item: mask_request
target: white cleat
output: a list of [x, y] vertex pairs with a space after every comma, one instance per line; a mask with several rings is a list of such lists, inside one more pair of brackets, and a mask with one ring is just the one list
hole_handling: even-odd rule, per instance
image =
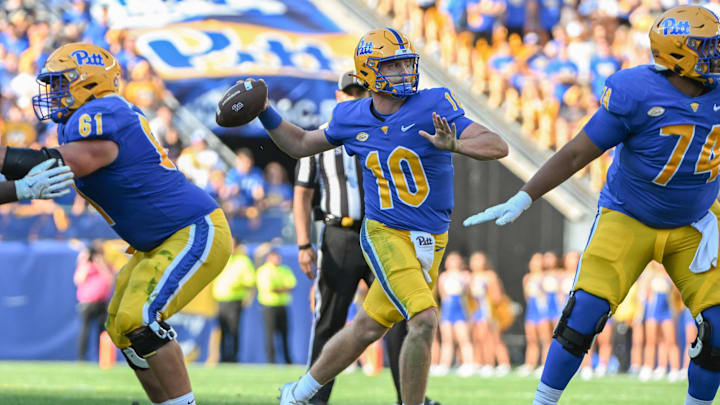
[[495, 373], [495, 368], [489, 365], [485, 365], [481, 367], [480, 367], [478, 371], [478, 375], [481, 377], [485, 378], [492, 377]]
[[643, 382], [649, 381], [652, 375], [652, 370], [648, 367], [643, 366], [640, 370], [638, 374], [638, 379]]
[[606, 376], [608, 371], [606, 366], [602, 364], [600, 364], [596, 367], [595, 372], [595, 376], [599, 377], [603, 377]]
[[534, 374], [535, 377], [537, 378], [541, 378], [543, 373], [544, 367], [545, 366], [539, 366], [539, 367], [535, 369]]
[[506, 364], [502, 364], [504, 365], [499, 365], [495, 368], [494, 372], [494, 376], [499, 377], [503, 377], [509, 374], [511, 370], [510, 366]]
[[519, 367], [515, 370], [516, 374], [521, 377], [529, 377], [533, 370], [533, 368], [525, 364]]
[[449, 371], [448, 367], [447, 367], [443, 365], [436, 365], [434, 369], [432, 367], [429, 373], [433, 376], [439, 377], [440, 376], [444, 376], [448, 375]]
[[660, 380], [666, 377], [666, 372], [665, 368], [664, 368], [659, 367], [655, 369], [652, 374], [652, 379], [655, 380]]
[[471, 377], [475, 372], [475, 366], [471, 364], [464, 364], [459, 367], [458, 366], [457, 372], [458, 376], [463, 377]]
[[672, 370], [667, 374], [667, 378], [669, 382], [673, 383], [679, 381], [681, 378], [681, 372], [678, 370]]
[[280, 405], [309, 405], [309, 402], [306, 400], [301, 400], [295, 399], [294, 392], [297, 382], [288, 382], [279, 388], [280, 392], [278, 398], [280, 401]]
[[583, 367], [580, 371], [580, 378], [585, 381], [592, 379], [593, 375], [593, 369], [590, 367]]

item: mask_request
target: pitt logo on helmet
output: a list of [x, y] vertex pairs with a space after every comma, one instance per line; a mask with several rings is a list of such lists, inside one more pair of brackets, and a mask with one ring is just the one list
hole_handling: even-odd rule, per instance
[[356, 55], [358, 56], [363, 55], [370, 54], [373, 52], [372, 47], [373, 49], [373, 44], [374, 43], [370, 42], [365, 43], [362, 39], [357, 48], [357, 52]]
[[673, 18], [668, 18], [662, 22], [663, 31], [663, 35], [690, 35], [690, 22], [686, 20], [677, 21]]
[[76, 59], [76, 62], [78, 66], [85, 65], [89, 65], [104, 66], [104, 61], [102, 55], [99, 53], [88, 54], [88, 52], [81, 49], [71, 53], [71, 56]]

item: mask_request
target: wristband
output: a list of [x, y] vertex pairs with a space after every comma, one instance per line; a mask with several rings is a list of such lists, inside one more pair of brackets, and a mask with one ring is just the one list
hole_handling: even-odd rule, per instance
[[271, 105], [266, 110], [259, 114], [259, 119], [263, 126], [268, 130], [273, 130], [279, 127], [282, 123], [283, 119]]
[[298, 250], [302, 250], [314, 248], [313, 247], [311, 243], [306, 243], [308, 244], [300, 245], [298, 246]]

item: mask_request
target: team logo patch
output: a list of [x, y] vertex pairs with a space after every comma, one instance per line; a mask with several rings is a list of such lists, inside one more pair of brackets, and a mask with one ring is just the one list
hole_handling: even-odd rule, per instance
[[665, 109], [662, 107], [658, 106], [654, 106], [647, 111], [647, 115], [651, 117], [657, 117], [661, 115], [665, 112]]
[[382, 126], [381, 129], [383, 132], [383, 133], [387, 135], [388, 130], [388, 126]]
[[697, 103], [691, 103], [690, 106], [693, 111], [693, 112], [697, 112], [698, 108], [699, 108], [699, 104]]
[[366, 42], [362, 39], [360, 43], [358, 46], [356, 55], [359, 56], [363, 55], [370, 54], [373, 52], [373, 42]]
[[361, 132], [356, 135], [356, 140], [362, 142], [366, 141], [369, 137], [369, 134], [365, 132]]
[[677, 20], [673, 18], [666, 18], [661, 24], [663, 31], [663, 35], [690, 35], [690, 22], [687, 20]]
[[101, 54], [98, 53], [88, 54], [88, 52], [84, 50], [77, 50], [71, 53], [71, 57], [75, 58], [76, 62], [79, 66], [86, 65], [104, 66], [104, 60]]

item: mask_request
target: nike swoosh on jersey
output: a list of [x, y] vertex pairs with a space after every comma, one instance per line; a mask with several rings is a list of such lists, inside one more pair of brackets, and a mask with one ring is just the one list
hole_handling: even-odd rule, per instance
[[416, 124], [414, 123], [408, 126], [407, 127], [403, 125], [402, 127], [401, 125], [401, 131], [404, 132], [405, 132], [411, 128]]
[[720, 106], [719, 106], [715, 104], [713, 105], [713, 109], [714, 111], [718, 111], [720, 110]]

